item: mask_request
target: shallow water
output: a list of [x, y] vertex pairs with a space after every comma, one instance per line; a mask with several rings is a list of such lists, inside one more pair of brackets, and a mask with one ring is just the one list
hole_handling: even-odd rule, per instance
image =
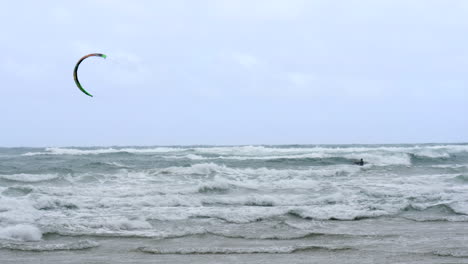
[[[220, 146], [67, 148], [0, 148], [0, 259], [5, 263], [65, 262], [70, 263], [123, 263], [127, 262], [170, 263], [287, 263], [468, 263], [468, 144], [424, 144], [420, 145], [367, 145], [319, 146], [304, 145], [282, 146]], [[353, 163], [361, 158], [367, 163], [361, 167]]]

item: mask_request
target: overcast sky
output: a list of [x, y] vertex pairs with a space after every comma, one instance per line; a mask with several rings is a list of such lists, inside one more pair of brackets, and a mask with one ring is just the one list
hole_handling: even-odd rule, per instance
[[[0, 51], [0, 75], [2, 94], [0, 98], [0, 146], [178, 145], [191, 144], [306, 144], [468, 142], [468, 1], [460, 0], [342, 0], [202, 0], [198, 1], [184, 0], [133, 0], [29, 1], [18, 0], [0, 2]], [[96, 52], [105, 53], [109, 58], [90, 58], [81, 64], [79, 74], [81, 83], [94, 97], [88, 97], [75, 86], [72, 74], [75, 63], [81, 56]]]

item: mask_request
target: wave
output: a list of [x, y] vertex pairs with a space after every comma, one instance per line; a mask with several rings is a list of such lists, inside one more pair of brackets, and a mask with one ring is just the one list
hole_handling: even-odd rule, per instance
[[3, 191], [2, 192], [1, 191], [2, 195], [13, 197], [18, 197], [27, 195], [32, 192], [33, 192], [34, 189], [32, 187], [28, 186], [13, 186], [7, 188]]
[[369, 164], [384, 166], [393, 165], [402, 165], [406, 166], [411, 165], [411, 157], [406, 153], [387, 154], [385, 153], [353, 153], [349, 154], [343, 153], [330, 154], [316, 153], [308, 153], [306, 154], [295, 155], [255, 156], [213, 156], [207, 157], [194, 154], [189, 154], [181, 156], [166, 156], [165, 159], [186, 159], [199, 161], [200, 160], [210, 160], [214, 161], [219, 160], [237, 160], [242, 161], [253, 160], [257, 160], [273, 162], [283, 162], [292, 161], [306, 165], [322, 165], [345, 164], [352, 164], [362, 158]]
[[213, 236], [234, 239], [261, 240], [276, 240], [280, 241], [287, 240], [295, 240], [311, 238], [316, 238], [321, 236], [328, 237], [340, 237], [361, 236], [337, 233], [325, 233], [299, 229], [291, 232], [291, 229], [297, 229], [297, 228], [287, 225], [287, 231], [279, 233], [277, 232], [266, 232], [259, 234], [252, 234], [248, 232], [240, 232], [228, 229], [228, 231], [219, 226], [208, 226], [188, 227], [184, 228], [178, 227], [162, 230], [149, 229], [143, 228], [130, 229], [126, 230], [124, 228], [118, 231], [138, 231], [136, 232], [113, 232], [110, 230], [102, 230], [90, 229], [86, 231], [82, 228], [75, 231], [70, 230], [55, 230], [48, 233], [49, 234], [57, 234], [63, 236], [84, 236], [106, 237], [129, 238], [142, 238], [165, 239], [183, 238], [197, 236]]
[[[305, 159], [310, 158], [314, 159], [338, 157], [345, 157], [352, 154], [353, 158], [358, 158], [370, 159], [369, 162], [380, 164], [378, 161], [383, 159], [383, 164], [387, 164], [386, 161], [390, 155], [393, 160], [397, 155], [401, 159], [405, 159], [404, 164], [408, 164], [406, 155], [412, 155], [413, 157], [440, 158], [450, 158], [452, 154], [468, 152], [468, 145], [422, 145], [410, 146], [406, 145], [398, 146], [376, 146], [305, 146], [301, 147], [281, 146], [234, 146], [212, 147], [129, 147], [118, 148], [116, 147], [102, 148], [46, 148], [45, 151], [29, 152], [21, 155], [27, 156], [44, 155], [93, 155], [119, 153], [142, 154], [177, 154], [166, 157], [179, 159], [182, 158], [194, 160], [217, 159], [245, 160], [252, 159], [265, 160], [286, 158], [291, 159]], [[372, 161], [374, 155], [378, 159], [376, 162]]]
[[0, 249], [6, 249], [24, 251], [33, 251], [37, 252], [50, 251], [76, 250], [81, 250], [93, 248], [99, 246], [98, 242], [87, 240], [79, 240], [81, 241], [67, 243], [49, 244], [40, 243], [36, 244], [28, 244], [6, 243], [0, 243]]
[[271, 179], [278, 178], [285, 178], [296, 177], [300, 178], [318, 176], [327, 176], [346, 175], [360, 171], [361, 167], [353, 165], [334, 165], [322, 166], [308, 167], [304, 169], [272, 169], [264, 167], [258, 168], [234, 168], [223, 165], [219, 165], [215, 163], [200, 163], [185, 167], [168, 167], [166, 168], [153, 170], [149, 172], [150, 174], [163, 175], [180, 175], [184, 176], [191, 175], [196, 175], [209, 176], [220, 175], [241, 177], [251, 177], [266, 176]]
[[241, 224], [278, 219], [286, 219], [290, 217], [294, 217], [306, 220], [313, 220], [324, 221], [328, 220], [343, 221], [359, 221], [365, 219], [371, 219], [383, 217], [399, 217], [416, 221], [440, 221], [463, 222], [468, 221], [468, 216], [461, 209], [456, 211], [453, 209], [439, 209], [444, 206], [411, 211], [407, 208], [400, 210], [397, 208], [388, 208], [387, 210], [363, 207], [351, 206], [344, 203], [324, 206], [319, 204], [313, 206], [307, 205], [291, 206], [282, 204], [288, 203], [276, 197], [267, 197], [254, 199], [247, 197], [241, 197], [236, 199], [220, 198], [216, 198], [208, 200], [202, 200], [203, 207], [189, 207], [183, 212], [179, 210], [173, 211], [168, 210], [163, 216], [160, 214], [149, 216], [153, 219], [167, 221], [193, 219], [205, 218], [210, 219], [218, 219], [230, 223]]
[[456, 180], [464, 183], [468, 183], [468, 175], [459, 175], [453, 178]]
[[318, 251], [316, 250], [334, 251], [351, 250], [354, 248], [348, 247], [332, 247], [312, 245], [295, 245], [297, 246], [275, 247], [250, 247], [246, 248], [236, 247], [223, 247], [201, 248], [181, 248], [171, 249], [163, 248], [141, 247], [137, 248], [138, 251], [146, 253], [157, 254], [161, 255], [168, 254], [186, 255], [189, 254], [289, 254], [304, 251]]
[[165, 158], [174, 159], [181, 159], [202, 160], [215, 160], [219, 159], [230, 160], [265, 160], [288, 159], [320, 159], [333, 157], [335, 156], [317, 153], [307, 153], [309, 154], [291, 155], [286, 155], [264, 156], [205, 156], [194, 154], [189, 154], [181, 156], [168, 156]]
[[181, 148], [158, 147], [156, 148], [113, 148], [91, 149], [67, 148], [47, 148], [42, 152], [29, 152], [21, 155], [25, 156], [46, 155], [97, 155], [101, 154], [124, 153], [141, 154], [162, 153], [183, 151], [187, 149]]
[[432, 254], [436, 256], [449, 257], [464, 258], [468, 258], [468, 250], [465, 248], [459, 248], [455, 249], [441, 249], [431, 252]]
[[[291, 199], [287, 199], [285, 202], [283, 198], [287, 197], [275, 197], [271, 195], [247, 195], [240, 197], [211, 197], [202, 199], [202, 205], [207, 206], [223, 206], [227, 205], [232, 206], [253, 206], [268, 207], [272, 207], [276, 205], [281, 205], [283, 206], [288, 204], [288, 202], [291, 202]], [[302, 204], [299, 201], [298, 204]]]
[[44, 181], [48, 181], [53, 180], [59, 178], [59, 174], [30, 174], [20, 173], [20, 174], [0, 175], [0, 179], [5, 179], [3, 180], [22, 182], [30, 183], [34, 183]]
[[448, 154], [444, 155], [434, 155], [430, 156], [428, 155], [421, 155], [410, 153], [409, 155], [411, 159], [411, 163], [414, 164], [418, 165], [419, 164], [432, 164], [447, 160], [451, 158], [451, 155]]
[[[260, 235], [242, 234], [233, 234], [225, 232], [212, 232], [210, 231], [203, 234], [218, 236], [221, 237], [238, 239], [259, 240], [295, 240], [311, 238], [323, 237], [327, 236], [328, 237], [347, 237], [352, 236], [348, 234], [333, 233], [311, 232], [309, 231], [297, 233], [298, 232], [291, 232], [280, 234], [275, 233], [275, 234], [268, 233]], [[296, 228], [291, 226], [287, 226], [291, 228]], [[353, 236], [359, 236], [361, 235], [351, 235]]]
[[118, 162], [104, 162], [99, 161], [95, 162], [91, 162], [87, 164], [86, 164], [82, 166], [89, 169], [90, 167], [93, 168], [102, 168], [106, 169], [121, 168], [130, 168], [130, 167]]
[[125, 225], [127, 224], [114, 225], [111, 230], [107, 227], [94, 225], [87, 228], [81, 225], [74, 225], [76, 226], [71, 228], [69, 226], [55, 230], [51, 230], [48, 234], [57, 234], [63, 236], [75, 236], [79, 237], [84, 236], [88, 236], [108, 238], [141, 238], [166, 239], [183, 238], [192, 236], [210, 234], [203, 228], [195, 227], [185, 231], [184, 227], [177, 227], [177, 229], [167, 230], [147, 229], [147, 226], [141, 225], [136, 226], [133, 222], [130, 228]]
[[168, 174], [175, 175], [209, 175], [218, 172], [228, 170], [226, 169], [230, 169], [224, 165], [218, 165], [214, 163], [202, 163], [198, 164], [194, 164], [188, 167], [187, 166], [181, 167], [169, 167], [155, 170], [151, 172], [150, 173], [166, 175]]
[[57, 198], [48, 198], [42, 197], [35, 202], [34, 207], [38, 210], [49, 210], [66, 209], [71, 210], [80, 208], [75, 203]]
[[436, 165], [431, 165], [431, 167], [436, 168], [449, 169], [453, 169], [468, 168], [468, 164], [440, 164]]
[[[130, 230], [128, 231], [135, 230], [139, 230], [150, 229], [152, 228], [151, 224], [144, 220], [140, 220], [136, 219], [132, 220], [126, 219], [121, 219], [123, 220], [118, 220], [108, 223], [106, 223], [106, 226], [112, 230]], [[100, 224], [97, 226], [101, 226]]]
[[[96, 218], [90, 217], [63, 219], [63, 218], [47, 224], [47, 234], [57, 234], [63, 236], [88, 236], [111, 237], [142, 237], [163, 238], [167, 235], [172, 235], [164, 230], [155, 230], [150, 223], [144, 219], [140, 218], [130, 219], [116, 215], [115, 217], [100, 217]], [[176, 232], [180, 231], [176, 229], [173, 235], [181, 235]], [[186, 235], [184, 232], [182, 235]]]
[[425, 206], [420, 206], [410, 205], [404, 208], [399, 215], [400, 216], [409, 220], [420, 222], [445, 221], [454, 222], [464, 222], [468, 221], [468, 214], [461, 210], [457, 210], [456, 205], [448, 204], [437, 204], [439, 205]]
[[409, 205], [402, 210], [402, 211], [407, 212], [415, 211], [416, 212], [431, 212], [429, 211], [451, 215], [465, 215], [465, 214], [457, 212], [454, 208], [452, 208], [450, 204], [436, 204], [438, 205], [426, 206], [421, 206]]
[[150, 217], [153, 219], [169, 221], [174, 220], [197, 219], [218, 219], [227, 223], [242, 224], [278, 219], [284, 219], [290, 217], [298, 217], [307, 220], [331, 220], [352, 221], [370, 218], [375, 218], [390, 215], [390, 213], [383, 211], [369, 211], [354, 209], [350, 209], [343, 205], [341, 209], [326, 208], [324, 209], [307, 206], [273, 206], [272, 202], [265, 201], [257, 202], [255, 206], [233, 207], [229, 207], [225, 209], [222, 207], [206, 207], [201, 210], [192, 208], [183, 213], [179, 213], [175, 215], [167, 214], [163, 217], [159, 215]]
[[389, 215], [389, 213], [385, 211], [381, 210], [375, 211], [369, 211], [352, 209], [342, 208], [341, 210], [335, 211], [326, 210], [320, 209], [316, 210], [304, 209], [292, 209], [287, 212], [288, 215], [301, 218], [307, 220], [331, 220], [350, 221], [354, 221], [366, 219], [371, 218], [376, 218]]
[[410, 146], [406, 145], [398, 146], [377, 146], [379, 145], [355, 146], [350, 145], [348, 146], [307, 146], [301, 147], [275, 146], [235, 146], [194, 148], [194, 152], [203, 153], [227, 155], [258, 156], [265, 156], [279, 154], [291, 154], [314, 153], [354, 153], [373, 152], [380, 151], [392, 153], [413, 153], [430, 156], [445, 155], [444, 153], [451, 153], [468, 152], [468, 145], [422, 145]]
[[198, 187], [198, 192], [201, 193], [226, 193], [232, 189], [234, 188], [234, 186], [225, 182], [212, 182], [208, 183], [202, 184]]

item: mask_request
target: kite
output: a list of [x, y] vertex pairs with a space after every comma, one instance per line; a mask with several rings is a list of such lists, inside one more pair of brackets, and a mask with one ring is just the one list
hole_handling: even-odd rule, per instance
[[98, 53], [93, 53], [82, 57], [77, 63], [75, 66], [73, 74], [74, 78], [74, 80], [77, 86], [82, 92], [91, 97], [94, 97], [84, 89], [80, 83], [78, 79], [77, 73], [79, 66], [83, 60], [87, 59], [89, 57], [93, 57], [93, 56], [105, 58], [108, 57], [104, 54]]

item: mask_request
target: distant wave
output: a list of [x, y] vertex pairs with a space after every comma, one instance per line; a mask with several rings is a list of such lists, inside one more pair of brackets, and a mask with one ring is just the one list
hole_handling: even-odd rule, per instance
[[166, 175], [212, 175], [216, 174], [248, 176], [248, 175], [255, 176], [269, 176], [269, 178], [280, 177], [288, 177], [293, 176], [298, 177], [311, 176], [315, 175], [320, 176], [333, 176], [339, 174], [346, 174], [358, 172], [361, 168], [359, 166], [351, 165], [341, 165], [317, 167], [302, 169], [274, 169], [262, 167], [260, 168], [234, 168], [223, 165], [219, 165], [215, 163], [200, 163], [185, 167], [170, 167], [153, 170], [152, 173]]
[[180, 255], [195, 254], [288, 254], [303, 251], [314, 251], [318, 250], [333, 251], [352, 250], [354, 248], [348, 247], [332, 247], [313, 245], [296, 245], [298, 246], [276, 247], [251, 247], [247, 248], [227, 247], [221, 247], [201, 248], [174, 248], [176, 249], [149, 247], [141, 247], [136, 250], [146, 253], [157, 254], [176, 254]]
[[162, 147], [158, 147], [156, 148], [111, 148], [89, 149], [67, 148], [47, 148], [42, 152], [30, 152], [23, 154], [24, 156], [47, 155], [94, 155], [116, 153], [133, 153], [137, 154], [154, 153], [160, 153], [175, 152], [180, 151], [185, 149], [178, 148]]
[[225, 155], [237, 155], [241, 154], [243, 156], [262, 156], [280, 154], [280, 155], [287, 154], [319, 153], [359, 153], [381, 151], [392, 153], [413, 153], [431, 156], [436, 154], [436, 152], [441, 153], [447, 152], [449, 153], [468, 152], [468, 144], [466, 145], [430, 145], [408, 146], [328, 146], [330, 147], [320, 146], [311, 147], [307, 146], [298, 148], [290, 147], [284, 147], [278, 146], [274, 147], [268, 146], [248, 146], [216, 147], [194, 148], [194, 151], [200, 153], [205, 153]]
[[118, 162], [102, 162], [98, 161], [96, 162], [92, 162], [85, 165], [82, 167], [88, 168], [90, 167], [95, 168], [93, 167], [105, 169], [120, 168], [130, 168], [130, 167]]
[[411, 160], [409, 155], [405, 153], [394, 153], [390, 154], [380, 153], [353, 153], [349, 154], [343, 153], [328, 154], [320, 153], [306, 153], [308, 154], [286, 155], [260, 156], [205, 156], [194, 154], [190, 154], [178, 156], [167, 156], [164, 158], [171, 159], [207, 160], [237, 160], [241, 161], [256, 160], [260, 160], [274, 162], [284, 162], [289, 161], [300, 162], [309, 165], [319, 165], [342, 164], [352, 164], [362, 158], [368, 163], [374, 165], [404, 165], [406, 166], [411, 164]]
[[272, 156], [317, 155], [311, 157], [320, 157], [328, 155], [335, 156], [340, 156], [340, 154], [380, 153], [393, 154], [403, 153], [429, 157], [447, 157], [453, 153], [468, 152], [468, 145], [430, 145], [408, 146], [377, 146], [317, 146], [313, 147], [307, 146], [302, 147], [268, 146], [234, 146], [212, 147], [136, 147], [127, 147], [119, 148], [115, 147], [103, 148], [46, 148], [45, 151], [33, 152], [22, 154], [26, 156], [43, 155], [84, 155], [103, 154], [124, 152], [137, 154], [154, 153], [165, 153], [188, 152], [195, 154], [193, 157], [203, 157], [207, 155], [211, 156], [216, 155], [222, 157], [236, 157], [240, 158], [247, 157], [259, 157], [257, 158]]

